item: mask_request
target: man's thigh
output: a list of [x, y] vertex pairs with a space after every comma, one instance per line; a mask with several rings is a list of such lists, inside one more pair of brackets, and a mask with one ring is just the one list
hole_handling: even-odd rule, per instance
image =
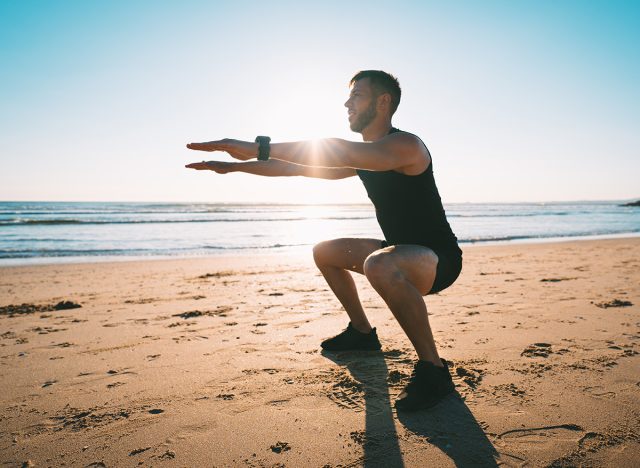
[[412, 284], [424, 295], [428, 294], [434, 283], [436, 276], [438, 261], [438, 256], [434, 251], [427, 247], [416, 245], [393, 245], [374, 253], [374, 256], [388, 256], [385, 260], [391, 262], [407, 279]]
[[314, 248], [314, 258], [319, 267], [324, 265], [348, 270], [364, 274], [363, 267], [365, 259], [374, 252], [381, 248], [381, 240], [365, 238], [340, 238], [319, 243]]

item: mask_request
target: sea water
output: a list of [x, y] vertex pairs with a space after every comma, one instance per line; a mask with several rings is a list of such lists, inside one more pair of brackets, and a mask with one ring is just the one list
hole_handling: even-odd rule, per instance
[[[291, 205], [195, 203], [45, 202], [0, 202], [0, 264], [23, 264], [59, 261], [107, 260], [146, 257], [184, 257], [228, 253], [288, 252], [310, 248], [321, 240], [343, 237], [383, 238], [372, 205]], [[598, 236], [640, 235], [640, 208], [621, 206], [623, 202], [609, 201], [605, 202], [484, 204], [446, 204], [445, 208], [448, 219], [461, 244], [491, 242], [537, 242], [552, 239], [565, 239]]]

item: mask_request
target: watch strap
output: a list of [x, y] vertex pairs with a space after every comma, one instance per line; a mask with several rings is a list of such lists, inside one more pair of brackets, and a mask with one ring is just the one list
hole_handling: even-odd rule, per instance
[[263, 161], [268, 160], [270, 155], [270, 143], [271, 139], [267, 136], [257, 136], [254, 142], [259, 144], [258, 153], [257, 159]]

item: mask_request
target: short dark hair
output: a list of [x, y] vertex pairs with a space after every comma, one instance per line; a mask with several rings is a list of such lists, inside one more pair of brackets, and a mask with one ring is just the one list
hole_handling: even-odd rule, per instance
[[379, 70], [365, 70], [357, 72], [350, 81], [348, 85], [352, 86], [355, 82], [368, 77], [376, 96], [376, 97], [387, 92], [391, 97], [391, 116], [395, 113], [400, 102], [401, 94], [401, 89], [397, 78], [390, 74]]

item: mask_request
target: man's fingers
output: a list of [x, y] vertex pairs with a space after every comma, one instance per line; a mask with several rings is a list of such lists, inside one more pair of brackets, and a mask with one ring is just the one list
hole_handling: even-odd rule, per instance
[[187, 149], [206, 151], [226, 151], [230, 148], [229, 139], [225, 139], [221, 140], [206, 142], [193, 142], [186, 145]]
[[209, 169], [210, 168], [208, 163], [203, 161], [204, 162], [192, 163], [185, 165], [186, 168], [189, 168], [199, 170]]
[[202, 143], [191, 143], [186, 145], [188, 149], [204, 151], [214, 151], [220, 149], [217, 144], [217, 142], [204, 142]]
[[203, 143], [189, 143], [191, 144], [187, 144], [187, 148], [193, 150], [208, 151], [212, 151]]

